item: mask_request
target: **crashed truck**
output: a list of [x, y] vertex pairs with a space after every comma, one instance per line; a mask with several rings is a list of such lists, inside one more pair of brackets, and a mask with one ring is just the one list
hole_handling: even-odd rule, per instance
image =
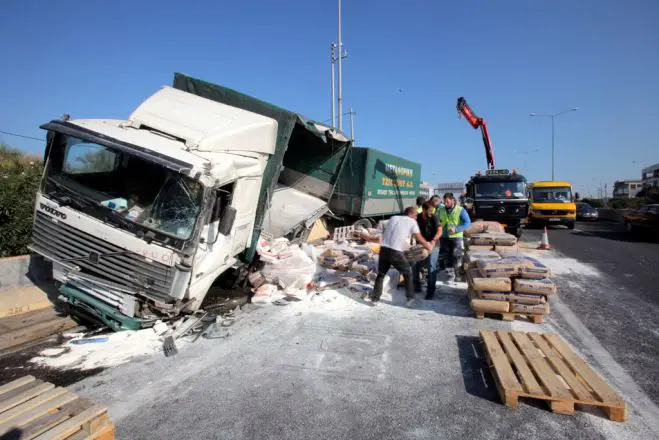
[[[148, 98], [125, 120], [84, 120], [52, 121], [40, 126], [49, 132], [45, 170], [37, 196], [30, 249], [52, 263], [53, 279], [57, 282], [59, 293], [75, 312], [97, 320], [115, 330], [137, 329], [151, 325], [157, 320], [197, 311], [212, 286], [226, 274], [243, 271], [257, 260], [257, 246], [260, 235], [303, 241], [315, 221], [326, 214], [340, 220], [340, 213], [328, 213], [334, 191], [352, 147], [346, 135], [278, 107], [224, 87], [176, 73], [173, 87], [164, 87]], [[408, 203], [416, 193], [409, 191]]]

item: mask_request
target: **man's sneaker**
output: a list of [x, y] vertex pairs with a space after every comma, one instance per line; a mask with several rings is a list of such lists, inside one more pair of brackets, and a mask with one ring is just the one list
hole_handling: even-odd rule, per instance
[[451, 283], [455, 282], [455, 278], [456, 278], [454, 269], [447, 269], [447, 274], [448, 278], [447, 279], [447, 283]]
[[406, 306], [407, 308], [411, 308], [415, 305], [416, 301], [416, 299], [414, 298], [412, 298], [407, 301]]

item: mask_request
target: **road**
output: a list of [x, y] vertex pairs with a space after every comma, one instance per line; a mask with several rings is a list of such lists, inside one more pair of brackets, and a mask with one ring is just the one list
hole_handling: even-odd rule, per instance
[[[565, 274], [564, 279], [566, 285], [562, 287], [562, 300], [620, 365], [624, 367], [655, 404], [659, 404], [659, 368], [656, 361], [659, 357], [659, 242], [655, 239], [631, 235], [619, 224], [608, 222], [585, 223], [580, 221], [574, 231], [556, 227], [549, 230], [550, 243], [562, 254], [594, 268], [597, 276], [584, 277], [579, 274]], [[540, 231], [527, 231], [526, 240], [540, 239]], [[561, 322], [561, 316], [556, 314], [555, 319]]]
[[[372, 308], [355, 297], [331, 292], [282, 307], [268, 305], [244, 314], [223, 339], [203, 340], [182, 348], [177, 357], [165, 358], [158, 354], [106, 370], [71, 387], [83, 396], [108, 405], [120, 439], [175, 438], [270, 439], [288, 438], [337, 439], [371, 438], [450, 439], [478, 438], [541, 439], [569, 438], [592, 439], [659, 439], [659, 410], [657, 406], [657, 367], [651, 363], [657, 356], [657, 301], [652, 292], [658, 277], [647, 268], [657, 267], [657, 244], [616, 240], [616, 225], [581, 225], [578, 231], [550, 230], [550, 239], [556, 250], [538, 254], [552, 269], [560, 294], [551, 300], [552, 314], [546, 324], [536, 325], [520, 321], [509, 323], [494, 319], [474, 320], [463, 288], [443, 288], [438, 299], [407, 310], [401, 291]], [[527, 400], [516, 410], [501, 405], [476, 335], [482, 329], [559, 332], [630, 404], [628, 423], [609, 422], [597, 411], [579, 411], [573, 416], [561, 416], [548, 412], [544, 404]], [[525, 239], [529, 244], [539, 239], [539, 231], [531, 231]]]

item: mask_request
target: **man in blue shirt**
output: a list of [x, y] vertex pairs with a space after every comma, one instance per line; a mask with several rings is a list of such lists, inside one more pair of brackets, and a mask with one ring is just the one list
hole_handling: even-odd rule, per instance
[[464, 250], [463, 235], [464, 230], [472, 223], [466, 210], [457, 204], [455, 197], [451, 192], [444, 195], [444, 205], [438, 209], [438, 216], [443, 233], [440, 239], [440, 269], [448, 272], [448, 281], [451, 282], [455, 280], [456, 267], [460, 262]]

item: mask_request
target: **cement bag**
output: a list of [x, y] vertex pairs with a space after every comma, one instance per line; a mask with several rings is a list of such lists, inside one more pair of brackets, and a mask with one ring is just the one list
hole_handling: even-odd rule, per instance
[[476, 245], [487, 246], [495, 246], [495, 238], [492, 234], [486, 233], [477, 233], [470, 236], [470, 244]]
[[547, 278], [551, 276], [551, 271], [549, 267], [548, 267], [538, 260], [532, 257], [525, 255], [527, 256], [522, 257], [533, 265], [523, 267], [520, 271], [520, 276], [523, 278], [532, 279], [536, 279]]
[[513, 246], [517, 244], [517, 239], [514, 235], [503, 232], [490, 232], [486, 232], [493, 237], [494, 244], [498, 246]]
[[500, 292], [486, 291], [480, 291], [482, 292], [478, 292], [478, 297], [481, 299], [489, 300], [504, 301], [509, 301], [510, 299], [511, 294], [509, 293]]
[[521, 267], [530, 265], [532, 264], [518, 257], [506, 257], [496, 261], [491, 261], [479, 260], [477, 263], [478, 268], [482, 276], [487, 278], [500, 277], [512, 277], [518, 275]]
[[494, 261], [498, 260], [501, 258], [498, 254], [493, 251], [478, 251], [478, 252], [469, 250], [465, 255], [464, 262], [466, 263], [467, 269], [477, 267], [477, 261], [481, 260]]
[[484, 228], [483, 232], [496, 233], [505, 233], [505, 229], [503, 225], [497, 222], [491, 221], [483, 221], [482, 223], [484, 224]]
[[502, 301], [481, 299], [471, 299], [470, 304], [472, 310], [478, 313], [504, 313], [509, 312], [510, 308], [510, 303], [506, 301]]
[[417, 262], [421, 261], [427, 258], [429, 254], [428, 250], [421, 245], [415, 245], [404, 251], [404, 254], [409, 263]]
[[515, 293], [517, 292], [509, 294], [509, 302], [530, 305], [535, 305], [547, 303], [546, 296], [542, 295], [536, 295], [524, 293]]
[[519, 278], [514, 280], [513, 291], [521, 293], [526, 293], [540, 295], [552, 295], [556, 294], [556, 287], [552, 280], [547, 278], [539, 279], [523, 279]]
[[480, 221], [474, 221], [476, 222], [472, 222], [468, 228], [464, 230], [464, 234], [467, 238], [475, 234], [479, 234], [485, 232], [486, 222]]
[[469, 251], [479, 252], [486, 251], [490, 251], [494, 250], [494, 246], [492, 245], [479, 245], [468, 243], [467, 242], [467, 247]]
[[532, 305], [528, 305], [516, 303], [512, 303], [510, 306], [512, 312], [523, 314], [539, 314], [548, 315], [550, 312], [548, 303], [544, 304]]
[[485, 291], [506, 292], [510, 292], [512, 289], [512, 282], [510, 278], [506, 277], [498, 277], [492, 278], [482, 277], [481, 272], [477, 269], [471, 269], [469, 272], [469, 283], [474, 291]]
[[513, 245], [495, 245], [495, 251], [500, 252], [504, 252], [519, 253], [520, 251], [520, 247], [518, 242], [517, 244]]
[[317, 268], [316, 264], [301, 248], [291, 248], [292, 256], [275, 264], [266, 264], [261, 272], [265, 278], [269, 283], [276, 284], [284, 288], [303, 288], [312, 280]]

